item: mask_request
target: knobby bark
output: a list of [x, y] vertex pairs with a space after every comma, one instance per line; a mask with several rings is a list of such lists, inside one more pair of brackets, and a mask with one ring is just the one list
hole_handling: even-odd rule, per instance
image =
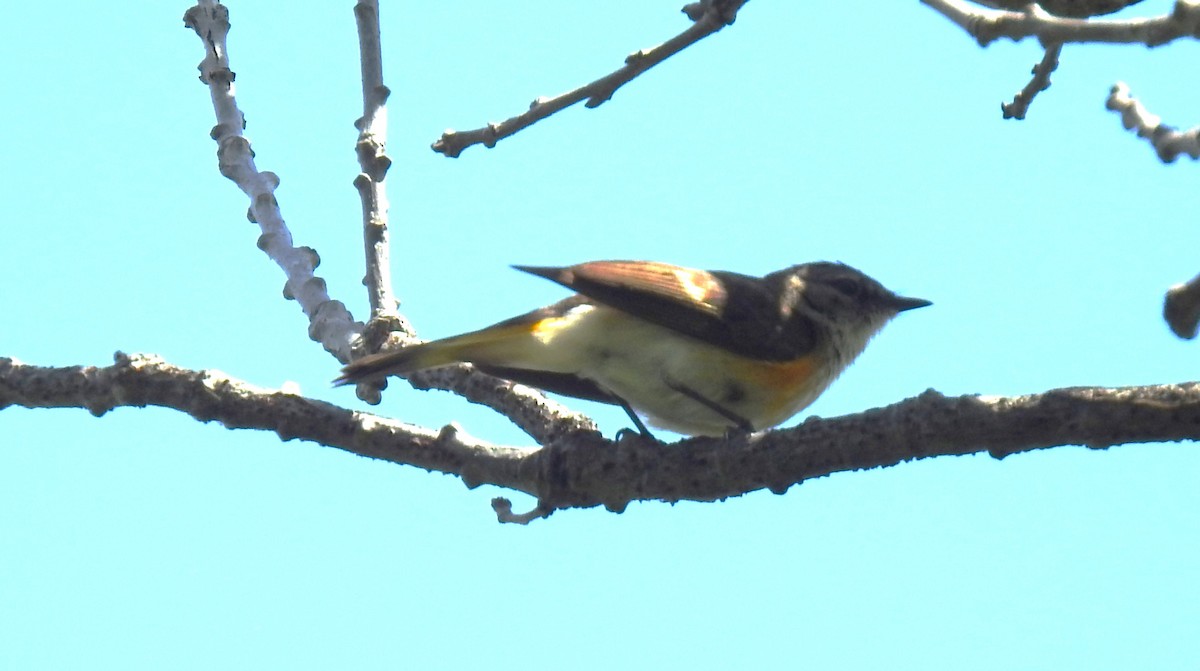
[[98, 416], [120, 407], [160, 406], [178, 410], [202, 421], [216, 421], [231, 429], [273, 430], [283, 440], [302, 439], [363, 456], [455, 475], [471, 488], [487, 483], [538, 497], [537, 515], [512, 515], [506, 500], [494, 503], [502, 521], [527, 521], [566, 508], [605, 507], [617, 513], [636, 500], [715, 501], [762, 489], [780, 493], [806, 480], [845, 471], [891, 466], [915, 459], [986, 452], [995, 457], [1066, 445], [1106, 448], [1122, 444], [1200, 439], [1200, 383], [1110, 388], [1078, 387], [1016, 397], [961, 396], [948, 398], [932, 390], [888, 406], [836, 418], [811, 418], [792, 428], [714, 438], [696, 438], [665, 444], [629, 433], [610, 441], [588, 423], [550, 435], [540, 448], [488, 444], [453, 425], [433, 430], [277, 390], [260, 389], [217, 372], [180, 369], [155, 356], [118, 354], [112, 367], [39, 367], [0, 357], [0, 410], [18, 406], [28, 408], [83, 408]]

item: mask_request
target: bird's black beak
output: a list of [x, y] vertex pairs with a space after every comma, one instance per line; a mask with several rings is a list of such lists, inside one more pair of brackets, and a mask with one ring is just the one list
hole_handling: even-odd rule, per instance
[[893, 301], [892, 304], [898, 312], [924, 307], [932, 305], [932, 302], [924, 299], [896, 296]]

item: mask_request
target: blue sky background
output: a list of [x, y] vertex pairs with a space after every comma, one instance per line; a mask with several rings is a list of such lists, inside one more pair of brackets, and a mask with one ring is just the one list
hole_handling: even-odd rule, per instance
[[[0, 667], [16, 669], [408, 668], [585, 669], [788, 667], [855, 669], [1185, 668], [1200, 656], [1199, 452], [1194, 444], [1136, 445], [1095, 452], [1073, 446], [996, 461], [985, 456], [937, 459], [811, 481], [779, 497], [763, 491], [718, 504], [633, 503], [624, 514], [568, 510], [526, 528], [497, 525], [487, 502], [501, 491], [259, 432], [231, 431], [162, 409], [119, 409], [98, 420], [82, 410], [0, 411]], [[1012, 395], [1071, 385], [1123, 385], [1195, 380], [1200, 345], [1175, 340], [1159, 317], [1163, 290], [1197, 273], [1194, 163], [1164, 166], [1102, 104], [1117, 79], [1172, 124], [1200, 122], [1200, 94], [1191, 83], [1199, 47], [1072, 47], [1025, 122], [1002, 121], [999, 106], [1024, 84], [1041, 51], [1033, 41], [985, 49], [920, 3], [749, 3], [734, 25], [631, 84], [598, 110], [573, 109], [497, 145], [449, 160], [427, 149], [445, 127], [474, 128], [613, 70], [628, 52], [655, 44], [686, 27], [677, 2], [384, 4], [385, 78], [391, 89], [390, 189], [396, 290], [421, 335], [434, 338], [474, 328], [563, 297], [561, 288], [508, 269], [510, 263], [559, 265], [597, 258], [647, 258], [758, 274], [806, 260], [841, 260], [936, 306], [899, 317], [810, 411], [827, 417], [894, 402], [923, 391]], [[181, 366], [218, 369], [262, 387], [296, 381], [307, 395], [361, 408], [350, 390], [328, 388], [338, 365], [309, 339], [298, 305], [281, 299], [283, 275], [256, 247], [243, 195], [217, 172], [208, 91], [195, 79], [202, 45], [180, 22], [187, 3], [18, 3], [7, 9], [5, 105], [0, 107], [5, 243], [0, 249], [0, 354], [40, 365], [107, 365], [115, 350], [156, 353]], [[318, 249], [331, 294], [365, 317], [353, 121], [361, 112], [352, 1], [304, 5], [232, 2], [231, 56], [259, 167], [280, 174], [279, 200], [297, 243]], [[377, 411], [431, 427], [457, 419], [469, 433], [504, 444], [530, 441], [492, 413], [444, 393], [419, 393], [395, 383]], [[593, 414], [610, 435], [625, 425], [620, 410], [569, 402]], [[1146, 0], [1142, 13], [1166, 12], [1170, 3]]]

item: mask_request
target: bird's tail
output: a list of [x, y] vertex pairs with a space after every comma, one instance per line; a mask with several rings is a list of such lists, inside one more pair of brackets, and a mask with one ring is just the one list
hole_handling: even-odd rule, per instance
[[336, 386], [352, 384], [368, 379], [394, 375], [404, 375], [418, 371], [462, 363], [475, 363], [500, 365], [522, 359], [530, 341], [528, 328], [517, 325], [500, 328], [494, 327], [460, 335], [373, 354], [354, 361], [343, 368], [340, 376], [332, 382]]

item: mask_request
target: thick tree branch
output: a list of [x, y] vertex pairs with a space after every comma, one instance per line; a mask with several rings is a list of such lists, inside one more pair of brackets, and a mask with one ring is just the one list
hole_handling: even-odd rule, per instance
[[470, 487], [490, 483], [537, 496], [538, 508], [524, 515], [514, 515], [504, 500], [493, 504], [501, 520], [525, 522], [563, 508], [602, 506], [618, 512], [633, 500], [714, 501], [765, 488], [779, 494], [808, 479], [845, 471], [888, 466], [919, 458], [987, 452], [996, 457], [1069, 444], [1101, 448], [1127, 443], [1200, 440], [1200, 383], [1116, 388], [1071, 388], [1012, 398], [971, 396], [949, 398], [931, 391], [886, 407], [830, 419], [811, 418], [795, 428], [718, 439], [698, 438], [667, 445], [632, 435], [611, 442], [592, 429], [564, 433], [535, 451], [489, 445], [449, 426], [438, 432], [284, 393], [254, 388], [214, 371], [191, 371], [170, 366], [157, 357], [117, 355], [114, 367], [39, 368], [0, 357], [0, 409], [15, 405], [32, 408], [81, 407], [99, 416], [115, 407], [155, 405], [177, 409], [203, 421], [218, 421], [228, 427], [273, 430], [285, 440], [300, 438], [362, 455], [457, 475]]
[[1030, 71], [1033, 76], [1029, 83], [1016, 95], [1011, 103], [1002, 103], [1002, 113], [1004, 118], [1024, 119], [1029, 106], [1038, 93], [1049, 88], [1051, 84], [1050, 75], [1058, 67], [1062, 44], [1055, 43], [1047, 46], [1042, 60]]
[[1151, 47], [1164, 45], [1181, 37], [1200, 37], [1200, 6], [1192, 2], [1177, 0], [1172, 12], [1159, 17], [1122, 20], [1110, 19], [1065, 18], [1052, 15], [1035, 4], [1029, 4], [1021, 11], [1006, 11], [981, 8], [962, 0], [922, 0], [922, 2], [947, 17], [973, 37], [984, 47], [1001, 37], [1019, 41], [1028, 37], [1036, 37], [1044, 45], [1068, 43], [1139, 43]]
[[214, 0], [201, 0], [183, 16], [185, 26], [194, 30], [204, 44], [206, 56], [199, 66], [200, 80], [208, 86], [217, 120], [210, 134], [218, 145], [219, 169], [224, 176], [235, 182], [250, 199], [249, 219], [260, 226], [259, 247], [284, 270], [287, 280], [284, 287], [284, 297], [297, 300], [310, 322], [309, 336], [344, 363], [349, 361], [351, 344], [364, 326], [357, 323], [343, 303], [329, 298], [324, 280], [313, 274], [321, 259], [310, 247], [295, 247], [273, 193], [280, 183], [277, 174], [257, 170], [249, 141], [243, 134], [245, 123], [234, 96], [234, 72], [230, 69], [226, 41], [230, 25], [227, 8]]
[[1170, 126], [1163, 124], [1160, 117], [1149, 112], [1147, 108], [1131, 96], [1128, 86], [1120, 81], [1112, 87], [1105, 107], [1120, 114], [1123, 125], [1127, 129], [1134, 130], [1138, 136], [1148, 140], [1161, 160], [1165, 163], [1173, 162], [1181, 154], [1186, 154], [1193, 159], [1200, 158], [1200, 126], [1181, 132]]
[[487, 482], [531, 493], [532, 478], [517, 473], [526, 450], [494, 446], [474, 439], [450, 426], [439, 432], [364, 413], [360, 413], [290, 393], [255, 387], [214, 370], [196, 371], [174, 367], [156, 356], [116, 353], [114, 365], [102, 368], [88, 367], [38, 368], [0, 357], [0, 410], [13, 405], [35, 408], [82, 407], [98, 417], [115, 408], [157, 406], [179, 410], [202, 422], [216, 421], [231, 429], [273, 430], [282, 440], [304, 439], [364, 456], [459, 475], [472, 486]]
[[606, 76], [554, 98], [537, 98], [527, 111], [499, 123], [490, 123], [485, 127], [468, 131], [447, 130], [430, 148], [450, 158], [457, 158], [465, 148], [479, 143], [491, 149], [500, 140], [585, 99], [587, 108], [595, 108], [610, 99], [617, 89], [664, 60], [728, 25], [733, 25], [737, 13], [747, 0], [704, 0], [686, 5], [682, 10], [695, 23], [680, 34], [649, 50], [640, 50], [628, 56], [623, 67]]

